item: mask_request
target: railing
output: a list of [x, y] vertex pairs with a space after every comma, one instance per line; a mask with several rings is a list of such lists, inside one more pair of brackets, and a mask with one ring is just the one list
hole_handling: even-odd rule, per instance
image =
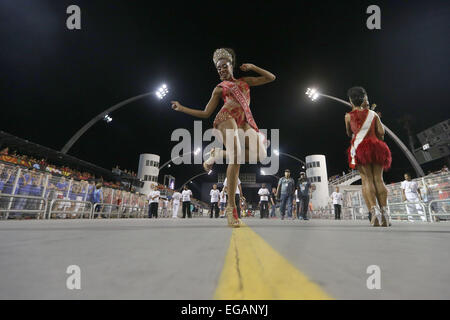
[[[442, 213], [440, 212], [436, 213], [435, 210], [440, 208], [435, 208], [432, 206], [434, 203], [438, 204], [443, 203], [445, 202], [450, 203], [450, 199], [443, 199], [441, 200], [433, 200], [429, 202], [428, 206], [428, 210], [431, 222], [434, 222], [434, 219], [432, 219], [433, 217], [446, 216], [450, 216], [450, 212], [445, 211]], [[443, 209], [446, 209], [450, 207], [448, 207], [443, 207]]]
[[[45, 216], [45, 211], [46, 213], [48, 203], [46, 199], [42, 197], [31, 196], [23, 195], [18, 195], [0, 194], [0, 214], [5, 213], [5, 219], [9, 218], [9, 212], [15, 212], [23, 214], [29, 214], [27, 213], [37, 214], [38, 218]], [[8, 201], [2, 201], [2, 198], [8, 198]], [[15, 199], [20, 201], [14, 202]]]
[[[391, 218], [402, 218], [406, 217], [406, 220], [410, 221], [413, 220], [412, 217], [418, 217], [425, 221], [431, 221], [431, 216], [429, 220], [427, 220], [427, 216], [426, 204], [421, 201], [416, 202], [412, 202], [392, 203], [387, 205], [387, 211]], [[341, 209], [345, 216], [351, 216], [352, 220], [357, 220], [368, 219], [368, 209], [364, 206], [354, 206], [350, 207], [345, 207]], [[396, 210], [392, 208], [397, 208], [399, 207], [404, 210]], [[415, 210], [417, 213], [410, 212]], [[402, 213], [401, 211], [406, 211], [406, 213]], [[442, 214], [435, 214], [438, 215], [444, 215]]]
[[335, 186], [340, 184], [357, 176], [360, 176], [359, 172], [356, 170], [352, 170], [351, 172], [330, 182], [329, 184]]
[[[61, 217], [66, 218], [67, 215], [74, 217], [80, 216], [82, 219], [86, 213], [90, 219], [92, 213], [93, 207], [92, 203], [87, 201], [79, 201], [63, 199], [53, 199], [50, 203], [49, 210], [47, 215], [47, 219], [50, 219], [58, 215]], [[54, 207], [55, 204], [59, 204], [55, 211]], [[86, 210], [86, 206], [89, 207], [89, 210]], [[72, 211], [72, 207], [74, 207]]]

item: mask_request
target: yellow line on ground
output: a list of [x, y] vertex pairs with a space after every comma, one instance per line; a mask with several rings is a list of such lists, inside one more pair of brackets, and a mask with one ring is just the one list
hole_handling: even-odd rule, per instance
[[313, 300], [332, 299], [329, 295], [324, 292], [319, 286], [311, 281], [302, 273], [267, 243], [266, 241], [247, 226], [243, 225], [241, 228], [233, 229], [229, 247], [224, 266], [214, 298], [225, 300]]

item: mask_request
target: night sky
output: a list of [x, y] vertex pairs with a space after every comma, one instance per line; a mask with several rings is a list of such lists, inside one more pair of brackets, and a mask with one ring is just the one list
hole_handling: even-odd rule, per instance
[[[194, 118], [171, 110], [169, 100], [177, 100], [187, 106], [203, 109], [219, 79], [212, 61], [213, 51], [219, 47], [232, 47], [237, 53], [237, 64], [252, 63], [277, 75], [276, 81], [265, 86], [252, 88], [251, 108], [259, 128], [280, 128], [280, 150], [302, 158], [310, 154], [323, 154], [327, 156], [328, 174], [333, 175], [348, 169], [345, 151], [349, 144], [344, 125], [345, 106], [323, 98], [313, 103], [304, 94], [307, 87], [317, 86], [325, 93], [346, 99], [347, 88], [359, 84], [367, 89], [370, 103], [377, 103], [383, 122], [407, 144], [409, 138], [398, 119], [408, 114], [413, 117], [412, 129], [417, 133], [449, 117], [449, 41], [450, 1], [297, 1], [293, 2], [243, 1], [201, 2], [143, 1], [78, 1], [1, 0], [0, 5], [0, 67], [1, 105], [0, 129], [25, 139], [59, 150], [76, 131], [93, 117], [116, 103], [139, 94], [155, 90], [163, 82], [168, 84], [171, 92], [163, 102], [151, 97], [135, 102], [112, 114], [113, 120], [110, 124], [100, 121], [73, 146], [69, 154], [109, 169], [116, 165], [137, 171], [139, 153], [155, 153], [161, 155], [161, 162], [166, 162], [175, 143], [170, 141], [171, 132], [177, 128], [193, 129]], [[384, 175], [387, 182], [399, 181], [405, 171], [414, 172], [405, 157], [391, 139], [386, 137], [393, 156], [392, 169]], [[201, 165], [181, 166], [165, 169], [161, 174], [173, 174], [177, 179], [177, 186], [203, 169]], [[66, 7], [76, 3], [81, 9], [81, 30], [71, 31], [66, 28]], [[366, 26], [366, 7], [375, 3], [381, 7], [381, 30], [368, 30]], [[279, 175], [288, 166], [297, 178], [300, 169], [297, 162], [282, 157]], [[203, 129], [210, 128], [220, 105], [210, 119], [203, 120]], [[259, 166], [243, 166], [240, 172], [259, 172]], [[236, 69], [235, 76], [253, 75]], [[204, 181], [213, 181], [216, 177], [203, 176]]]

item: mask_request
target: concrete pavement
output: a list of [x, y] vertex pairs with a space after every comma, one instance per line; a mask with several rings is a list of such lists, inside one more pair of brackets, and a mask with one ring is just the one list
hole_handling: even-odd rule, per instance
[[[226, 219], [195, 218], [191, 219], [129, 219], [18, 221], [0, 221], [0, 299], [213, 299], [225, 264], [233, 232], [241, 232], [226, 227]], [[243, 219], [251, 231], [259, 236], [264, 243], [267, 252], [273, 250], [332, 298], [339, 299], [450, 299], [450, 267], [450, 223], [420, 223], [394, 222], [390, 229], [369, 227], [367, 221], [348, 221], [320, 220], [300, 221], [262, 220], [255, 218]], [[78, 265], [81, 271], [81, 290], [69, 290], [66, 286], [67, 275], [66, 270], [69, 265]], [[365, 284], [369, 275], [366, 271], [369, 265], [378, 265], [381, 272], [381, 290], [369, 290]], [[264, 252], [260, 253], [259, 262], [264, 264]]]

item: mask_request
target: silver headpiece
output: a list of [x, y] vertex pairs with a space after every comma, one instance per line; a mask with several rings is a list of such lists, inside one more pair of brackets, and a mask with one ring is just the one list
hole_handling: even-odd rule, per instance
[[217, 62], [221, 59], [226, 59], [233, 63], [233, 59], [231, 54], [225, 49], [223, 48], [219, 48], [221, 49], [216, 49], [213, 55], [213, 61], [216, 66], [217, 64]]

